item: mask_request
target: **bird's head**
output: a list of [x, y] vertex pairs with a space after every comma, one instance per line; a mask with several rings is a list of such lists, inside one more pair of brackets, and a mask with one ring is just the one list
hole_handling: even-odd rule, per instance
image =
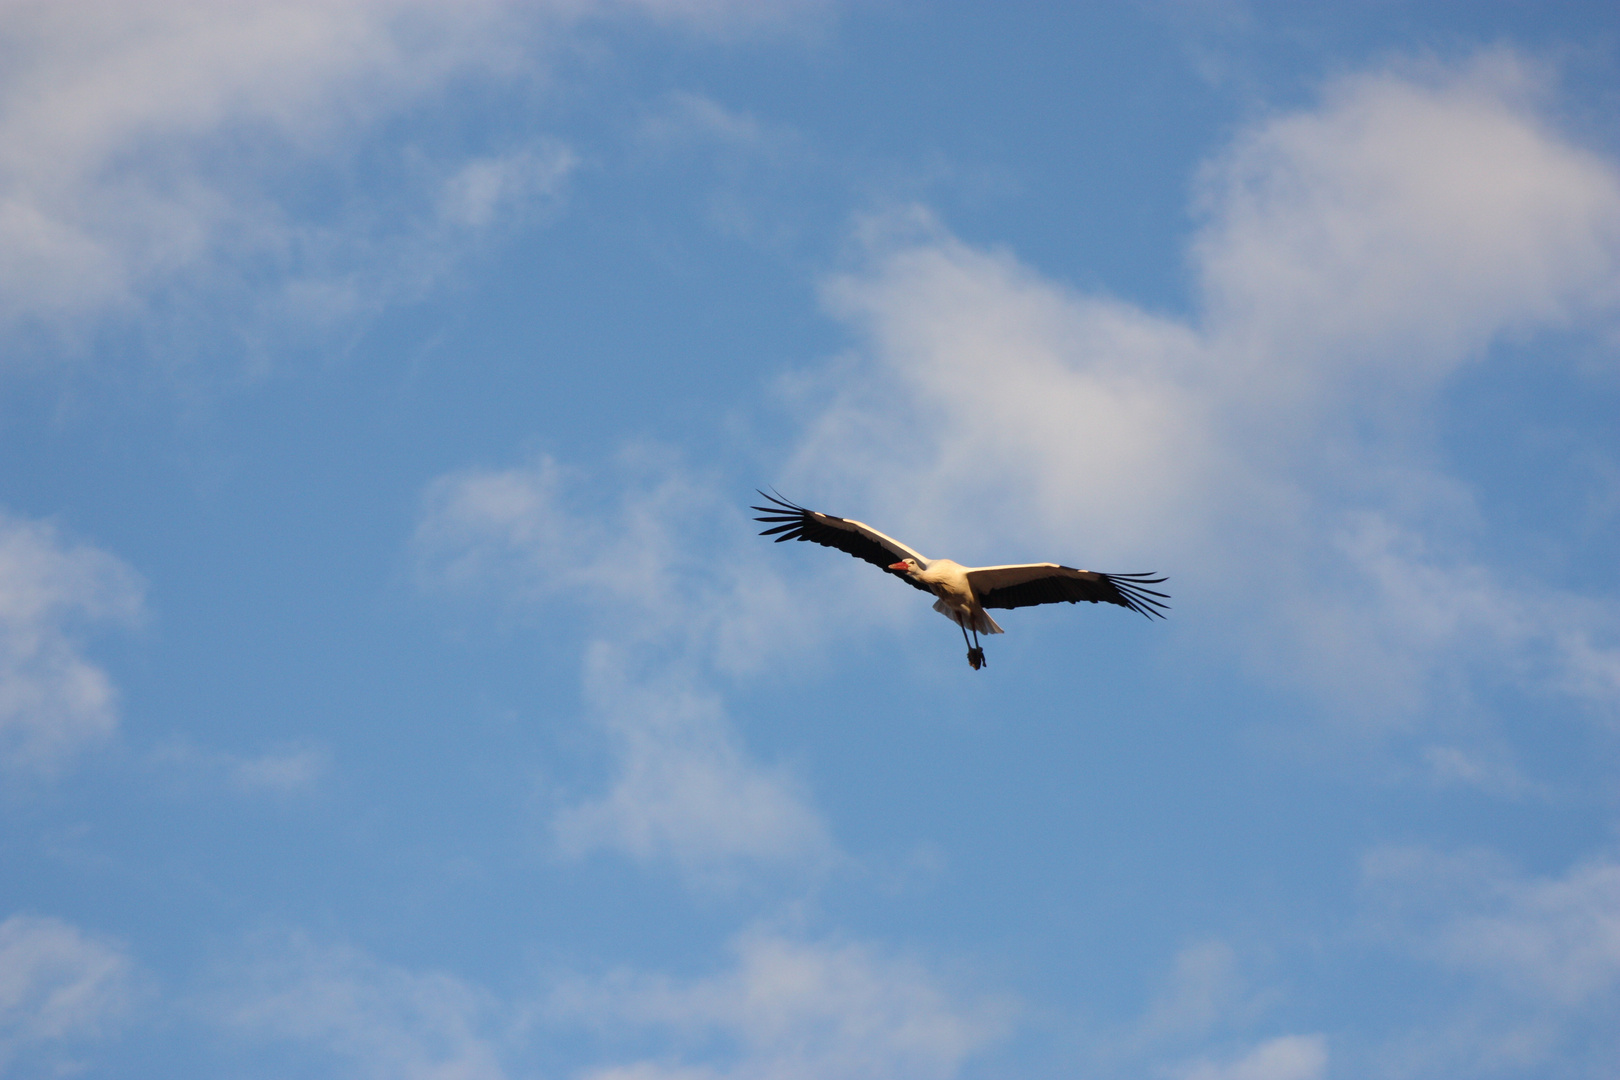
[[919, 572], [921, 568], [916, 560], [910, 557], [890, 565], [887, 569], [907, 574], [915, 574]]

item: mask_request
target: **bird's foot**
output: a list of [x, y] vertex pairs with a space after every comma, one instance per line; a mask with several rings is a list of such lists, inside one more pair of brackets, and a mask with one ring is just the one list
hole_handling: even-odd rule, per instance
[[983, 649], [980, 647], [970, 648], [967, 658], [973, 670], [978, 670], [987, 663], [985, 658]]

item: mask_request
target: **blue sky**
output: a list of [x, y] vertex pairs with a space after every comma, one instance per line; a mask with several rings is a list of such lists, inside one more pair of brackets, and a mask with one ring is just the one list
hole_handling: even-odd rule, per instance
[[[1606, 5], [1371, 3], [1311, 12], [1261, 2], [1034, 5], [652, 0], [15, 3], [0, 8], [0, 1074], [734, 1080], [1065, 1077], [1231, 1080], [1610, 1076], [1620, 1048], [1620, 424], [1620, 17]], [[1169, 574], [1174, 610], [1164, 624], [1089, 606], [1008, 611], [981, 672], [919, 594], [832, 550], [759, 540], [746, 508], [763, 485], [968, 564], [1031, 561]]]

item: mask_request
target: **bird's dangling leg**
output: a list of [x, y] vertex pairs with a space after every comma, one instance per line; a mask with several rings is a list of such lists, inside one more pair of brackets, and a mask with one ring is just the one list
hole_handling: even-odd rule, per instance
[[972, 668], [977, 671], [984, 662], [982, 649], [976, 647], [974, 643], [968, 641], [966, 624], [958, 617], [959, 627], [963, 631], [964, 641], [968, 648], [967, 658]]
[[956, 626], [962, 628], [962, 643], [967, 645], [967, 662], [974, 667], [975, 672], [985, 665], [985, 650], [978, 648], [978, 631], [974, 630], [974, 641], [967, 640], [967, 623], [962, 621], [961, 615], [956, 616]]

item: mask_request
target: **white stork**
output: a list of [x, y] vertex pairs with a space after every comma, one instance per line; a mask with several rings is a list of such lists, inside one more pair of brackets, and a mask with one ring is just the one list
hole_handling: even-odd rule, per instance
[[971, 667], [976, 671], [986, 663], [977, 635], [1004, 633], [985, 608], [1013, 608], [1059, 602], [1106, 602], [1126, 607], [1145, 616], [1162, 618], [1168, 595], [1145, 587], [1167, 579], [1140, 574], [1109, 574], [1044, 563], [969, 568], [948, 559], [930, 559], [863, 523], [815, 512], [761, 491], [760, 495], [774, 505], [751, 507], [765, 514], [755, 520], [775, 526], [762, 531], [760, 535], [777, 535], [776, 542], [799, 540], [836, 548], [877, 566], [938, 598], [932, 607], [961, 627]]

